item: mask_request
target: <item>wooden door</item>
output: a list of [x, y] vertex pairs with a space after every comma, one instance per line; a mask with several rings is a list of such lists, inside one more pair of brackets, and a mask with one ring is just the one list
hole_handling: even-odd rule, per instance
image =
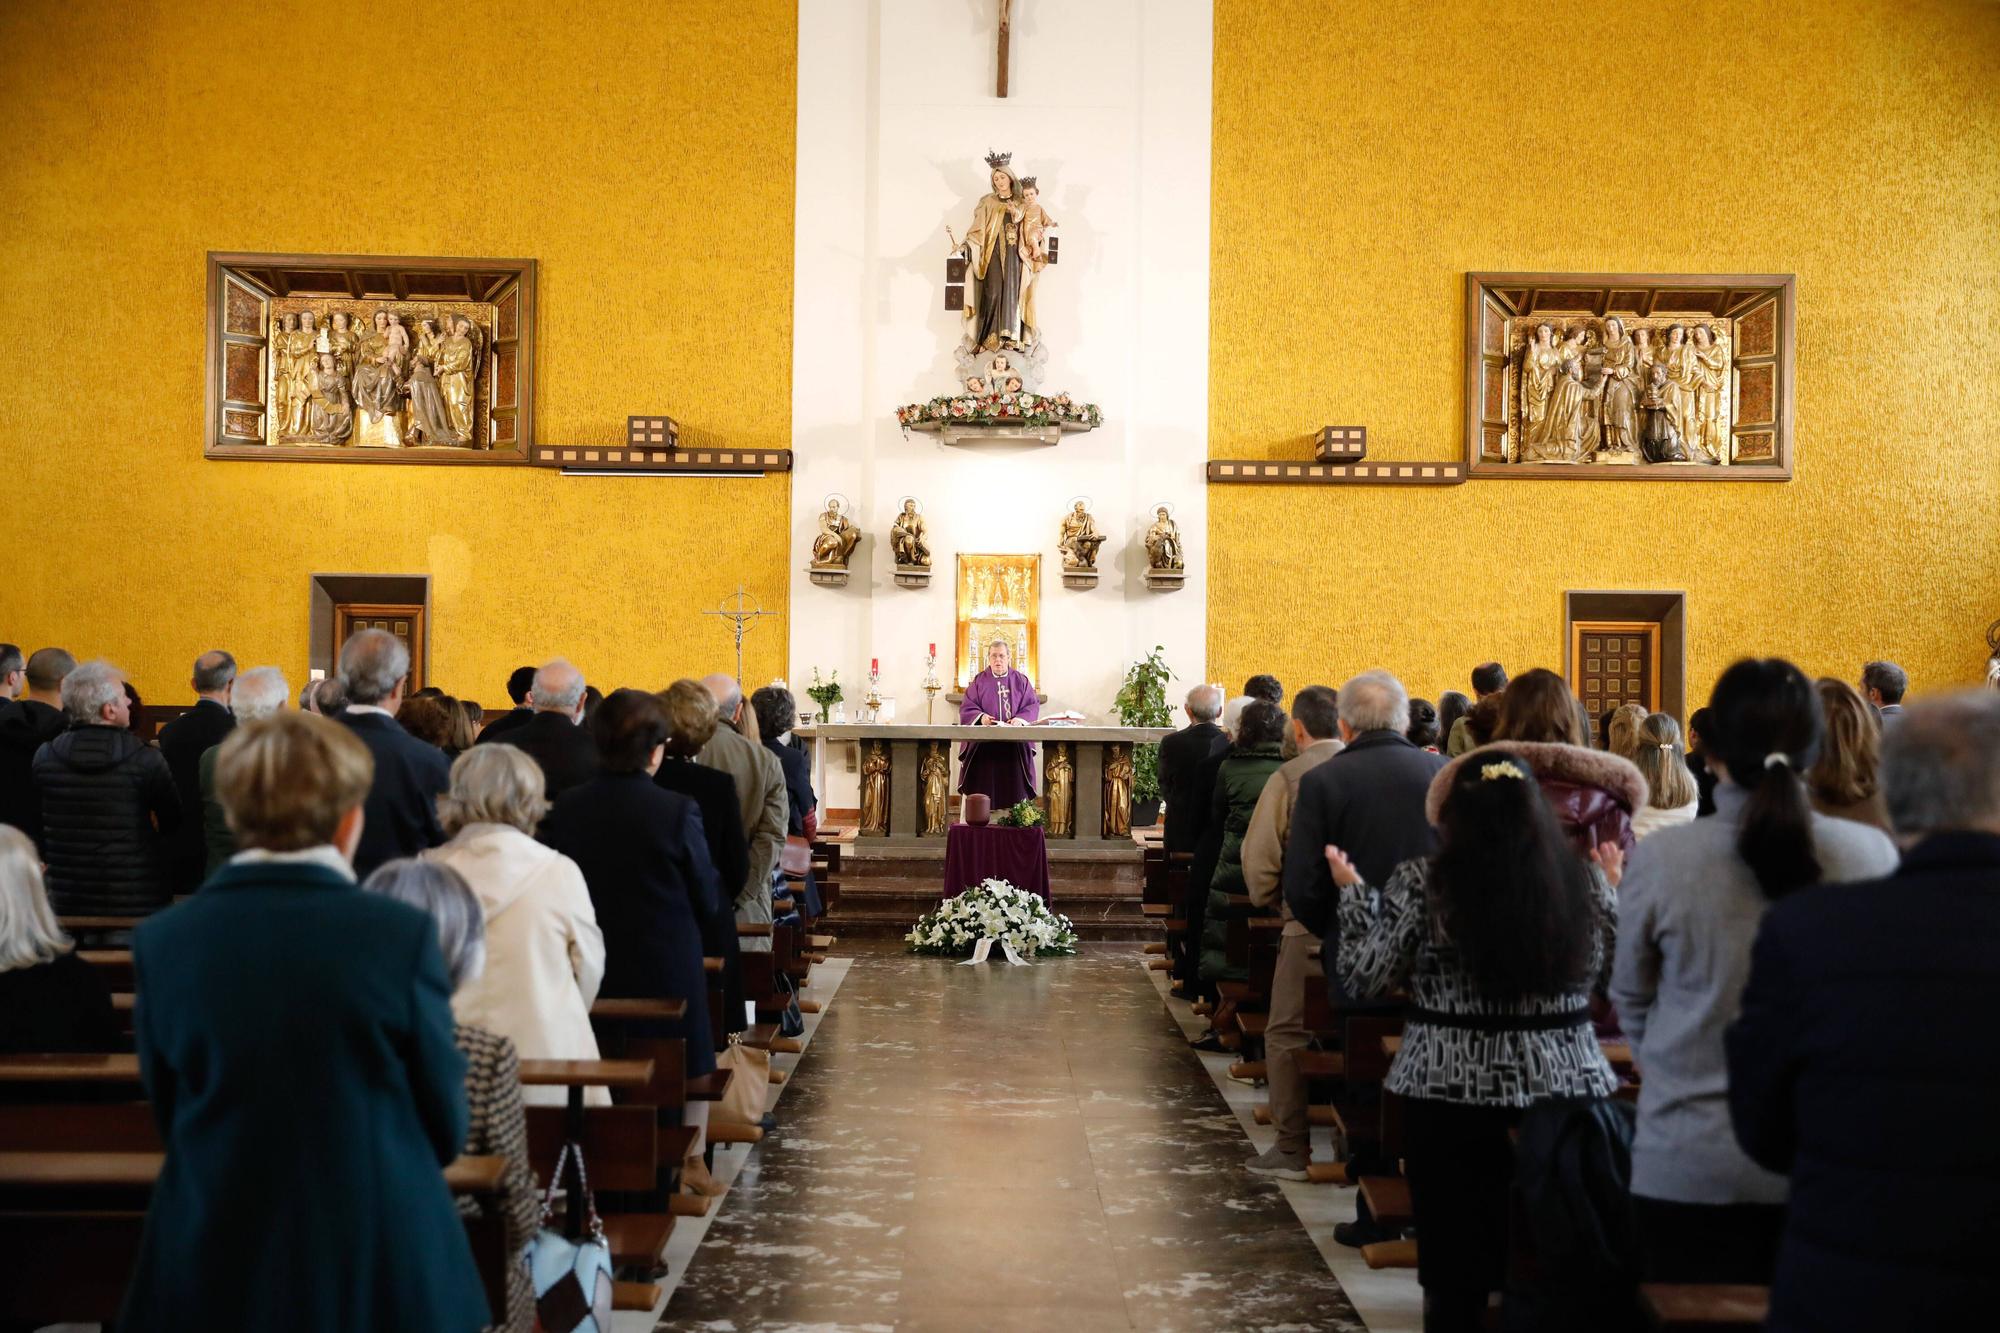
[[367, 629], [380, 629], [395, 635], [409, 649], [410, 667], [406, 695], [413, 694], [424, 685], [425, 645], [424, 606], [420, 604], [342, 603], [335, 606], [334, 661], [338, 661], [341, 649], [352, 634]]
[[1570, 684], [1590, 717], [1593, 740], [1602, 744], [1597, 732], [1606, 713], [1622, 704], [1637, 703], [1651, 712], [1658, 711], [1661, 693], [1661, 625], [1657, 622], [1576, 620], [1571, 624]]

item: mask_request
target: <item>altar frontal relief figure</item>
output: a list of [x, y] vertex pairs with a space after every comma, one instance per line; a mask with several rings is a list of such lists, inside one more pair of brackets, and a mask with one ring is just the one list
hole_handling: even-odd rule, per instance
[[948, 832], [949, 816], [949, 762], [943, 744], [933, 744], [925, 746], [925, 755], [920, 766], [922, 797], [923, 836], [943, 836]]
[[854, 524], [841, 513], [839, 498], [829, 498], [819, 520], [819, 531], [812, 545], [812, 563], [819, 566], [845, 569], [861, 534]]
[[894, 558], [897, 564], [912, 566], [930, 566], [931, 553], [927, 543], [925, 523], [914, 499], [905, 499], [900, 512], [892, 525], [891, 539]]

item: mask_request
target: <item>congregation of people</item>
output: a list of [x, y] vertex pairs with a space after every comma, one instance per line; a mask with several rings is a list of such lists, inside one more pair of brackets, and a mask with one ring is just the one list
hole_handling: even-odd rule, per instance
[[[1196, 1047], [1230, 1052], [1261, 1036], [1262, 1067], [1233, 1075], [1266, 1083], [1276, 1144], [1245, 1164], [1267, 1178], [1313, 1180], [1305, 1052], [1339, 1048], [1341, 1025], [1307, 1027], [1308, 1008], [1401, 1024], [1382, 1094], [1400, 1100], [1397, 1161], [1334, 1137], [1347, 1182], [1401, 1172], [1411, 1216], [1395, 1226], [1372, 1217], [1365, 1192], [1335, 1238], [1346, 1246], [1413, 1237], [1427, 1330], [1640, 1328], [1637, 1283], [1768, 1286], [1771, 1330], [1943, 1328], [1990, 1304], [1989, 1244], [2000, 1236], [2000, 1082], [1989, 1014], [2000, 1001], [2000, 693], [1944, 694], [1903, 707], [1908, 676], [1892, 662], [1868, 662], [1854, 685], [1771, 658], [1736, 661], [1683, 729], [1673, 716], [1628, 704], [1594, 719], [1556, 672], [1479, 665], [1464, 692], [1417, 700], [1383, 670], [1286, 696], [1273, 676], [1253, 676], [1234, 699], [1205, 684], [1186, 695], [1187, 726], [1160, 743], [1164, 855], [1187, 868], [1167, 945], [1174, 988], [1211, 1022]], [[1246, 968], [1229, 932], [1248, 916], [1268, 917], [1278, 941], [1259, 1024], [1240, 1022]], [[1614, 1070], [1606, 1045], [1630, 1046], [1630, 1068]]]
[[[682, 1016], [633, 1026], [633, 1032], [682, 1041], [690, 1080], [716, 1070], [717, 1040], [749, 1026], [741, 952], [772, 948], [767, 926], [813, 885], [786, 882], [788, 841], [811, 836], [818, 815], [806, 764], [787, 742], [797, 709], [782, 687], [745, 693], [729, 675], [601, 694], [565, 659], [515, 671], [507, 686], [514, 707], [487, 722], [479, 706], [428, 688], [406, 696], [412, 663], [401, 639], [368, 629], [344, 641], [335, 672], [294, 694], [278, 668], [241, 670], [228, 652], [202, 653], [191, 674], [197, 702], [144, 739], [120, 669], [54, 648], [0, 651], [0, 1053], [109, 1051], [131, 1042], [166, 1152], [119, 1328], [483, 1328], [494, 1320], [441, 1167], [463, 1154], [505, 1156], [508, 1250], [522, 1253], [543, 1214], [527, 1155], [525, 1107], [563, 1104], [564, 1087], [520, 1086], [519, 1061], [599, 1060], [590, 1009], [599, 999], [680, 1000]], [[127, 1038], [107, 987], [62, 921], [126, 919], [137, 998]], [[683, 1188], [719, 1191], [700, 1165], [708, 1103], [689, 1099], [679, 1122], [696, 1133]], [[527, 1270], [511, 1265], [504, 1328], [536, 1326]]]

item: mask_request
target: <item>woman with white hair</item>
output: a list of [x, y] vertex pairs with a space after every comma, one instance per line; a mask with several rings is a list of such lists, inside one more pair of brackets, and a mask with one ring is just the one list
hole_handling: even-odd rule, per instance
[[[599, 1059], [599, 1052], [588, 1013], [604, 975], [605, 944], [582, 872], [570, 858], [536, 841], [533, 835], [548, 810], [543, 771], [522, 749], [498, 741], [470, 749], [453, 762], [449, 792], [439, 801], [440, 820], [451, 841], [421, 857], [461, 874], [481, 907], [489, 955], [483, 975], [468, 980], [453, 996], [453, 1011], [458, 1022], [509, 1038], [525, 1059]], [[562, 1088], [527, 1088], [528, 1104], [562, 1105]], [[610, 1104], [605, 1089], [590, 1089], [593, 1104]]]
[[107, 987], [97, 970], [76, 955], [72, 941], [62, 932], [46, 897], [39, 857], [31, 840], [17, 828], [0, 824], [0, 1053], [112, 1051], [119, 1043], [120, 1029]]
[[[540, 1211], [534, 1177], [527, 1161], [528, 1147], [518, 1053], [507, 1037], [460, 1022], [454, 1027], [454, 1040], [466, 1063], [465, 1089], [470, 1122], [462, 1152], [469, 1156], [498, 1155], [508, 1159], [502, 1195], [508, 1254], [520, 1254], [535, 1237]], [[481, 977], [487, 959], [485, 922], [481, 903], [459, 873], [446, 865], [414, 858], [386, 862], [366, 879], [361, 888], [427, 912], [437, 924], [449, 984], [456, 997]], [[508, 1264], [507, 1318], [495, 1327], [511, 1333], [527, 1333], [535, 1326], [533, 1290], [524, 1264]], [[480, 1217], [479, 1205], [470, 1199], [459, 1199], [460, 1215]]]
[[[215, 771], [220, 744], [203, 751], [198, 762], [199, 788], [201, 801], [204, 839], [207, 851], [204, 879], [219, 870], [236, 851], [235, 839], [229, 828], [223, 809], [215, 794]], [[289, 684], [279, 668], [266, 666], [249, 669], [236, 678], [230, 695], [229, 708], [238, 725], [285, 710], [290, 694]]]

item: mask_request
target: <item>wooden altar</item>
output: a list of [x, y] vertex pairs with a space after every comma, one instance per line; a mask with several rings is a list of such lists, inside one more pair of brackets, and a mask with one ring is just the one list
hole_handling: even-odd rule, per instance
[[1106, 810], [1106, 793], [1123, 773], [1122, 790], [1129, 801], [1133, 746], [1158, 742], [1172, 729], [1112, 726], [1038, 725], [999, 728], [946, 724], [823, 724], [799, 728], [794, 734], [811, 745], [814, 790], [824, 791], [828, 745], [859, 744], [864, 794], [871, 779], [886, 791], [886, 812], [873, 825], [864, 817], [860, 837], [883, 847], [944, 848], [949, 820], [924, 770], [944, 764], [944, 793], [956, 792], [958, 746], [969, 740], [999, 740], [1037, 744], [1037, 784], [1049, 806], [1049, 767], [1059, 754], [1069, 771], [1067, 804], [1048, 811], [1047, 831], [1052, 850], [1061, 847], [1132, 850], [1128, 821], [1118, 812]]

